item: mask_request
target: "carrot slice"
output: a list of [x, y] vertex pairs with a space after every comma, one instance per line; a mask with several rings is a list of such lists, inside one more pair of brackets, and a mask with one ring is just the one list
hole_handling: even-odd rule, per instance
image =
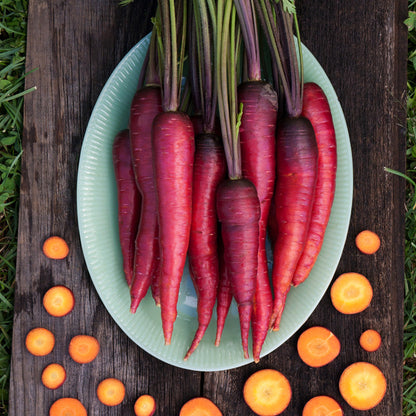
[[357, 247], [362, 253], [371, 255], [378, 251], [380, 247], [380, 240], [379, 236], [375, 233], [369, 230], [364, 230], [359, 233], [356, 237], [355, 242]]
[[45, 328], [39, 327], [33, 329], [29, 331], [26, 337], [25, 344], [28, 351], [32, 354], [36, 356], [44, 356], [48, 354], [53, 350], [55, 343], [55, 338], [53, 333], [49, 330]]
[[124, 400], [125, 394], [125, 387], [123, 383], [119, 380], [115, 378], [108, 378], [103, 380], [98, 384], [97, 389], [97, 396], [100, 402], [108, 406], [115, 406], [120, 404]]
[[345, 401], [353, 408], [359, 410], [367, 410], [372, 408], [379, 404], [385, 395], [387, 386], [386, 379], [383, 373], [379, 368], [372, 364], [367, 362], [355, 362], [346, 368], [341, 375], [339, 382], [339, 386], [340, 392]]
[[309, 400], [305, 405], [303, 409], [302, 416], [343, 416], [343, 412], [338, 402], [331, 397], [323, 395], [319, 396], [316, 396]]
[[290, 384], [287, 378], [279, 371], [272, 369], [263, 369], [252, 374], [245, 382], [243, 390], [243, 396], [246, 403], [251, 409], [254, 412], [259, 415], [266, 416], [277, 415], [283, 412], [288, 406], [291, 400], [292, 392]]
[[51, 315], [57, 317], [61, 317], [66, 315], [71, 312], [73, 308], [75, 303], [75, 299], [73, 293], [70, 289], [66, 287], [61, 285], [56, 286], [52, 287], [44, 294], [43, 301], [43, 305], [47, 312]]
[[45, 387], [52, 389], [56, 389], [61, 386], [64, 382], [66, 378], [66, 372], [63, 366], [56, 363], [52, 363], [46, 366], [42, 372], [41, 380]]
[[139, 397], [136, 401], [134, 405], [134, 411], [136, 416], [152, 416], [155, 412], [156, 408], [156, 404], [155, 400], [152, 395], [144, 394]]
[[361, 274], [353, 272], [349, 272], [340, 275], [334, 282], [330, 291], [330, 295], [333, 306], [340, 312], [344, 314], [353, 314], [361, 312], [370, 305], [373, 295], [373, 290], [371, 284], [365, 276]]
[[299, 356], [309, 367], [321, 367], [331, 362], [339, 355], [341, 346], [338, 338], [327, 328], [319, 326], [314, 326], [307, 329], [298, 337], [297, 348]]
[[87, 412], [85, 407], [83, 405], [79, 400], [74, 398], [65, 397], [57, 400], [51, 405], [49, 412], [49, 416], [87, 416]]
[[372, 329], [368, 329], [361, 334], [359, 341], [360, 344], [363, 349], [369, 352], [373, 352], [375, 351], [380, 347], [381, 343], [381, 336], [378, 331]]
[[77, 362], [82, 364], [91, 362], [96, 358], [99, 352], [100, 348], [99, 342], [93, 336], [85, 335], [77, 335], [72, 338], [69, 345], [69, 353], [72, 359]]
[[212, 401], [207, 398], [203, 397], [195, 397], [185, 403], [182, 407], [180, 411], [179, 416], [222, 416], [222, 412], [218, 408]]
[[42, 249], [44, 254], [49, 258], [54, 259], [63, 259], [67, 256], [69, 252], [69, 248], [67, 243], [62, 237], [56, 236], [51, 236], [44, 241]]

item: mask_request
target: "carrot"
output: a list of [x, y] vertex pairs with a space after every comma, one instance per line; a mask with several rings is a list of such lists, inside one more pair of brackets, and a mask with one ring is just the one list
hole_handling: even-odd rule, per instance
[[319, 396], [316, 396], [310, 399], [305, 405], [303, 409], [302, 416], [343, 416], [343, 412], [338, 402], [331, 397], [323, 395]]
[[134, 243], [138, 225], [140, 212], [141, 197], [135, 180], [132, 162], [131, 150], [129, 134], [129, 129], [121, 130], [116, 136], [113, 143], [112, 154], [117, 190], [117, 204], [118, 230], [124, 274], [127, 285], [130, 286], [133, 278], [134, 258]]
[[[205, 58], [213, 53], [212, 41], [208, 27], [201, 23], [208, 20], [209, 11], [206, 3], [202, 1], [194, 5], [194, 16], [191, 33], [192, 39], [196, 38], [195, 48], [190, 50], [190, 54], [199, 64], [201, 73], [198, 90], [204, 91], [204, 99], [198, 105], [201, 109], [201, 125], [197, 127], [200, 133], [196, 135], [192, 192], [192, 218], [188, 253], [189, 257], [189, 268], [197, 296], [198, 327], [191, 345], [183, 359], [187, 360], [196, 348], [204, 335], [210, 322], [215, 304], [219, 280], [218, 236], [217, 235], [218, 225], [216, 207], [216, 191], [219, 184], [226, 176], [226, 164], [223, 146], [220, 138], [215, 134], [216, 90], [212, 81], [214, 76], [211, 61]], [[194, 101], [198, 101], [199, 95], [195, 92], [196, 84], [193, 89]], [[201, 34], [199, 37], [195, 36], [198, 27]]]
[[134, 411], [136, 416], [151, 416], [155, 413], [156, 409], [156, 403], [154, 397], [150, 395], [146, 394], [145, 395], [141, 395], [135, 402], [134, 407]]
[[84, 406], [78, 399], [66, 397], [64, 397], [55, 401], [51, 406], [49, 410], [49, 416], [87, 416], [87, 412]]
[[235, 61], [237, 46], [235, 42], [236, 18], [236, 12], [232, 1], [217, 6], [216, 59], [216, 76], [219, 98], [218, 103], [223, 143], [227, 161], [228, 179], [221, 183], [217, 190], [217, 208], [218, 218], [221, 224], [221, 233], [224, 250], [224, 266], [231, 284], [231, 290], [238, 306], [241, 337], [244, 357], [248, 359], [248, 339], [253, 307], [253, 302], [256, 286], [259, 240], [260, 203], [255, 186], [247, 179], [243, 178], [242, 169], [239, 130], [238, 126], [241, 119], [241, 105], [238, 111], [237, 104], [236, 66]]
[[381, 339], [380, 333], [377, 331], [372, 329], [368, 329], [362, 333], [359, 339], [360, 346], [365, 350], [369, 352], [373, 352], [379, 349], [382, 340]]
[[347, 403], [353, 408], [359, 410], [368, 410], [373, 408], [381, 402], [386, 392], [387, 385], [385, 376], [381, 370], [373, 364], [366, 362], [355, 362], [347, 367], [342, 373], [339, 380], [339, 389], [342, 396]]
[[69, 346], [69, 354], [74, 361], [81, 364], [88, 363], [94, 360], [97, 356], [99, 352], [100, 348], [99, 342], [95, 337], [87, 335], [75, 335], [71, 340]]
[[155, 290], [158, 277], [157, 270], [159, 254], [157, 207], [157, 198], [153, 168], [152, 131], [152, 126], [155, 116], [162, 112], [161, 90], [156, 55], [157, 50], [156, 37], [156, 29], [152, 33], [148, 53], [148, 60], [140, 75], [143, 79], [143, 85], [139, 82], [138, 89], [131, 102], [129, 123], [132, 160], [136, 182], [142, 198], [140, 218], [135, 241], [134, 268], [134, 275], [131, 287], [131, 312], [135, 313], [140, 303], [154, 281], [152, 293], [157, 305], [159, 301]]
[[344, 273], [337, 277], [337, 278], [332, 285], [330, 291], [330, 296], [333, 306], [340, 312], [344, 314], [353, 314], [361, 312], [367, 308], [370, 304], [373, 296], [373, 290], [371, 284], [365, 276], [361, 274], [353, 272], [347, 272], [349, 273]]
[[52, 352], [55, 345], [55, 339], [54, 335], [51, 331], [47, 329], [42, 327], [37, 327], [39, 328], [34, 328], [27, 333], [25, 341], [25, 345], [27, 349], [32, 355], [39, 356], [43, 356], [47, 355]]
[[228, 314], [232, 301], [233, 295], [232, 296], [231, 282], [227, 273], [224, 262], [224, 251], [222, 242], [222, 238], [220, 236], [219, 241], [219, 273], [220, 273], [218, 290], [217, 295], [217, 328], [216, 333], [215, 346], [219, 346], [225, 324], [226, 318]]
[[318, 162], [316, 187], [311, 216], [311, 220], [307, 236], [304, 250], [299, 260], [291, 283], [296, 286], [303, 282], [309, 275], [321, 249], [331, 210], [335, 193], [337, 161], [335, 128], [334, 127], [330, 108], [326, 97], [322, 89], [316, 83], [305, 83], [303, 91], [303, 99], [302, 116], [308, 119], [312, 124], [314, 131], [318, 149]]
[[73, 293], [70, 289], [66, 287], [61, 285], [57, 285], [47, 290], [43, 297], [43, 305], [46, 311], [51, 315], [57, 317], [62, 317], [70, 313], [74, 309], [75, 299]]
[[272, 369], [263, 369], [252, 374], [245, 382], [243, 390], [243, 396], [246, 403], [254, 413], [264, 416], [273, 415], [277, 415], [283, 412], [288, 406], [292, 396], [292, 392], [290, 384], [287, 378], [279, 371]]
[[247, 56], [248, 80], [240, 84], [238, 88], [238, 101], [243, 107], [240, 129], [241, 158], [243, 177], [249, 179], [256, 188], [260, 204], [259, 238], [258, 262], [255, 294], [253, 301], [252, 327], [253, 349], [253, 358], [255, 362], [259, 362], [261, 349], [268, 331], [271, 317], [273, 301], [269, 278], [266, 250], [266, 230], [275, 183], [276, 167], [275, 149], [276, 145], [275, 138], [278, 102], [276, 93], [270, 84], [261, 80], [260, 55], [254, 4], [240, 0], [235, 2], [237, 11], [241, 24], [246, 29], [242, 31]]
[[[188, 115], [179, 111], [178, 99], [179, 95], [182, 64], [178, 65], [177, 34], [182, 38], [179, 61], [183, 63], [185, 38], [185, 31], [183, 25], [173, 24], [177, 19], [173, 2], [160, 2], [162, 35], [161, 41], [164, 59], [160, 66], [163, 70], [162, 85], [162, 112], [155, 117], [152, 128], [154, 171], [157, 191], [161, 272], [160, 277], [160, 296], [162, 327], [166, 346], [170, 344], [173, 330], [173, 326], [177, 316], [177, 304], [180, 285], [186, 260], [190, 234], [192, 209], [192, 183], [194, 151], [195, 147], [193, 125]], [[186, 2], [181, 1], [175, 6], [178, 16], [186, 11]]]
[[256, 287], [257, 261], [259, 230], [258, 223], [260, 215], [260, 208], [256, 190], [253, 184], [244, 178], [237, 180], [228, 180], [221, 183], [217, 191], [217, 206], [218, 216], [222, 226], [221, 231], [224, 244], [224, 260], [231, 285], [231, 289], [238, 306], [243, 350], [245, 358], [248, 358], [248, 340], [254, 295]]
[[185, 403], [182, 407], [180, 411], [179, 416], [222, 416], [222, 413], [216, 405], [212, 401], [207, 398], [203, 397], [196, 397], [191, 399]]
[[131, 288], [131, 312], [135, 313], [141, 301], [146, 294], [149, 288], [156, 269], [156, 263], [158, 255], [158, 232], [157, 209], [157, 199], [153, 169], [152, 134], [153, 119], [162, 111], [160, 87], [154, 86], [147, 86], [136, 92], [131, 105], [129, 126], [130, 130], [130, 139], [133, 158], [133, 164], [137, 185], [141, 193], [142, 201], [139, 225], [135, 241], [134, 272]]
[[225, 178], [226, 164], [222, 145], [218, 137], [211, 134], [205, 134], [196, 137], [196, 147], [194, 165], [193, 190], [192, 217], [189, 247], [189, 264], [192, 278], [196, 291], [198, 299], [197, 309], [199, 326], [191, 345], [185, 357], [185, 361], [197, 347], [209, 324], [215, 304], [219, 280], [219, 267], [217, 241], [216, 191], [219, 183]]
[[277, 173], [276, 188], [274, 196], [276, 221], [278, 233], [274, 246], [273, 254], [272, 280], [274, 295], [274, 303], [271, 321], [274, 330], [278, 330], [286, 299], [296, 267], [304, 248], [311, 217], [312, 206], [315, 190], [317, 162], [318, 157], [315, 137], [312, 126], [306, 118], [299, 117], [283, 119], [279, 124], [277, 135]]
[[[287, 295], [290, 289], [296, 267], [304, 249], [310, 224], [317, 177], [318, 151], [315, 135], [311, 121], [301, 116], [303, 88], [303, 70], [302, 61], [298, 62], [296, 51], [297, 48], [301, 57], [301, 44], [299, 40], [299, 28], [297, 21], [296, 11], [290, 12], [283, 7], [282, 2], [269, 2], [265, 0], [259, 0], [256, 4], [260, 21], [268, 44], [273, 65], [273, 76], [275, 90], [281, 87], [285, 100], [285, 114], [278, 123], [276, 135], [276, 186], [272, 204], [274, 218], [269, 218], [269, 222], [272, 226], [273, 254], [272, 282], [274, 297], [273, 309], [270, 324], [273, 330], [278, 330]], [[296, 48], [294, 33], [295, 28], [298, 41]]]
[[363, 230], [357, 235], [355, 239], [355, 243], [357, 247], [362, 253], [371, 255], [378, 251], [380, 247], [380, 239], [378, 235], [372, 231], [368, 230]]
[[50, 389], [56, 389], [60, 387], [64, 382], [66, 378], [66, 372], [63, 366], [56, 363], [52, 363], [46, 366], [42, 372], [41, 379], [44, 386]]
[[157, 185], [160, 234], [161, 265], [160, 288], [161, 308], [163, 328], [166, 345], [170, 344], [173, 329], [173, 325], [177, 315], [176, 307], [189, 241], [192, 210], [192, 180], [194, 145], [193, 128], [188, 116], [183, 113], [175, 112], [165, 112], [156, 117], [153, 126], [156, 181]]
[[313, 326], [302, 332], [297, 341], [297, 350], [300, 358], [310, 367], [321, 367], [333, 361], [340, 353], [340, 341], [329, 329], [319, 326]]
[[97, 396], [100, 402], [107, 406], [115, 406], [120, 404], [124, 400], [125, 394], [125, 387], [123, 383], [119, 380], [115, 378], [106, 378], [99, 383], [96, 390]]
[[42, 248], [43, 252], [45, 256], [51, 259], [62, 259], [66, 258], [69, 252], [69, 248], [67, 243], [62, 237], [56, 236], [49, 236], [44, 242]]

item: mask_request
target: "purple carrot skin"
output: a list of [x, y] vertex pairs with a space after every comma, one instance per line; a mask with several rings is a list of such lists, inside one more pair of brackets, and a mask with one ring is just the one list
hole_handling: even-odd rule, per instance
[[193, 127], [190, 118], [184, 113], [172, 111], [160, 113], [155, 119], [153, 125], [153, 146], [154, 164], [158, 202], [159, 228], [159, 241], [161, 258], [160, 295], [162, 325], [166, 345], [170, 344], [173, 330], [173, 326], [177, 316], [177, 304], [181, 280], [185, 264], [189, 242], [192, 213], [192, 182], [195, 144]]
[[206, 331], [211, 319], [216, 300], [219, 280], [219, 269], [217, 239], [216, 191], [219, 183], [224, 180], [226, 172], [226, 163], [222, 143], [218, 137], [212, 134], [197, 135], [195, 142], [195, 153], [192, 195], [193, 200], [192, 207], [192, 220], [189, 247], [188, 252], [191, 275], [198, 298], [198, 321], [199, 325], [191, 345], [185, 356], [185, 361], [194, 352]]
[[147, 86], [137, 91], [132, 101], [130, 109], [130, 119], [129, 123], [131, 148], [136, 181], [142, 197], [142, 204], [140, 221], [135, 243], [134, 275], [131, 287], [131, 312], [135, 313], [141, 301], [148, 291], [156, 268], [156, 261], [158, 254], [158, 233], [157, 210], [157, 201], [153, 170], [152, 143], [152, 124], [156, 115], [162, 112], [161, 95], [160, 87], [154, 86]]
[[117, 187], [118, 203], [118, 214], [119, 236], [122, 254], [124, 275], [129, 287], [133, 278], [134, 256], [134, 244], [139, 222], [141, 201], [140, 194], [136, 184], [132, 162], [129, 135], [129, 130], [125, 129], [117, 134], [114, 141], [112, 155]]
[[272, 280], [274, 295], [273, 311], [271, 321], [273, 330], [278, 330], [287, 295], [290, 288], [295, 269], [304, 248], [311, 217], [312, 203], [314, 197], [317, 174], [318, 151], [314, 133], [311, 123], [305, 118], [299, 117], [297, 118], [285, 118], [278, 123], [277, 134], [277, 176], [275, 198], [276, 219], [278, 232], [273, 254]]
[[221, 339], [226, 320], [232, 301], [233, 297], [231, 287], [231, 283], [229, 278], [225, 267], [224, 256], [224, 250], [221, 236], [219, 236], [218, 241], [218, 248], [219, 270], [219, 283], [217, 295], [217, 306], [216, 310], [217, 314], [217, 328], [216, 333], [215, 346], [219, 346]]
[[217, 207], [218, 217], [221, 224], [221, 232], [224, 248], [224, 261], [231, 284], [231, 289], [238, 306], [242, 344], [245, 359], [249, 357], [248, 348], [248, 339], [253, 306], [253, 299], [256, 287], [257, 263], [259, 240], [260, 203], [254, 186], [248, 179], [227, 179], [219, 185], [217, 192]]
[[256, 188], [260, 204], [261, 213], [259, 224], [259, 235], [258, 268], [252, 320], [253, 358], [255, 362], [259, 361], [261, 349], [267, 335], [270, 323], [272, 308], [272, 294], [269, 279], [266, 250], [266, 232], [271, 202], [274, 190], [276, 169], [275, 148], [275, 139], [277, 112], [277, 94], [268, 83], [260, 81], [248, 81], [238, 86], [238, 101], [243, 104], [243, 113], [240, 128], [240, 139], [243, 176], [251, 181]]
[[158, 242], [158, 250], [157, 248], [158, 255], [156, 259], [156, 267], [151, 282], [151, 290], [152, 296], [156, 305], [156, 306], [160, 307], [160, 278], [161, 274], [160, 259], [159, 240]]
[[311, 223], [309, 229], [306, 245], [298, 264], [292, 281], [292, 285], [296, 286], [303, 282], [309, 275], [321, 249], [333, 202], [335, 190], [336, 171], [337, 167], [336, 136], [330, 109], [327, 99], [322, 89], [316, 83], [306, 83], [304, 87], [303, 106], [302, 115], [310, 120], [314, 130], [318, 148], [318, 173], [315, 197], [312, 210]]

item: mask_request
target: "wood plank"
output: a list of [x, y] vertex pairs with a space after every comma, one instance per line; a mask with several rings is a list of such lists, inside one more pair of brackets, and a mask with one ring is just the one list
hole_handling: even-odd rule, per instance
[[[180, 407], [187, 399], [200, 394], [212, 398], [226, 415], [251, 415], [242, 398], [243, 383], [250, 374], [260, 368], [277, 368], [288, 376], [293, 388], [293, 399], [284, 414], [300, 414], [304, 403], [315, 394], [328, 394], [338, 399], [348, 415], [361, 414], [350, 409], [340, 397], [336, 382], [343, 368], [354, 360], [368, 360], [378, 365], [388, 376], [387, 396], [377, 408], [367, 414], [393, 416], [401, 414], [404, 233], [404, 181], [383, 171], [385, 166], [402, 171], [405, 167], [405, 106], [407, 34], [403, 21], [406, 17], [407, 5], [406, 1], [366, 2], [354, 0], [348, 3], [312, 0], [297, 2], [303, 42], [320, 62], [333, 84], [343, 108], [349, 129], [354, 162], [354, 201], [350, 228], [344, 252], [336, 274], [346, 271], [358, 271], [368, 276], [375, 289], [374, 301], [369, 309], [357, 316], [343, 316], [333, 309], [327, 293], [303, 328], [316, 324], [329, 326], [339, 337], [344, 348], [337, 360], [321, 370], [308, 368], [296, 357], [296, 335], [257, 365], [251, 364], [233, 370], [208, 373], [186, 371], [164, 364], [137, 347], [114, 323], [102, 304], [91, 282], [82, 254], [76, 222], [76, 176], [82, 140], [92, 109], [103, 86], [116, 65], [135, 43], [150, 30], [150, 21], [156, 2], [138, 0], [123, 9], [113, 0], [92, 1], [38, 0], [29, 4], [27, 69], [39, 68], [27, 78], [27, 87], [37, 85], [37, 91], [25, 98], [22, 171], [10, 399], [10, 415], [46, 414], [53, 400], [65, 396], [77, 397], [86, 404], [89, 415], [121, 415], [133, 414], [131, 405], [139, 394], [151, 391], [158, 400], [158, 415], [178, 414]], [[48, 317], [41, 305], [42, 294], [53, 284], [67, 284], [77, 292], [77, 308], [64, 319]], [[77, 365], [68, 357], [67, 348], [70, 338], [79, 333], [95, 334], [101, 341], [101, 353], [93, 365]], [[24, 338], [28, 330], [39, 325], [52, 329], [56, 336], [56, 346], [52, 356], [33, 359], [25, 349]], [[97, 381], [108, 376], [118, 377], [128, 385], [126, 401], [117, 408], [107, 408], [98, 402], [95, 392]], [[70, 256], [62, 262], [51, 262], [40, 254], [42, 240], [52, 234], [64, 235], [71, 248]], [[63, 363], [68, 372], [68, 379], [61, 389], [50, 391], [42, 387], [39, 380], [42, 368], [52, 360]], [[354, 245], [354, 237], [362, 228], [371, 228], [379, 232], [383, 243], [379, 253], [369, 257], [358, 253]], [[379, 329], [383, 337], [383, 347], [375, 353], [369, 354], [359, 350], [357, 336], [368, 327]]]

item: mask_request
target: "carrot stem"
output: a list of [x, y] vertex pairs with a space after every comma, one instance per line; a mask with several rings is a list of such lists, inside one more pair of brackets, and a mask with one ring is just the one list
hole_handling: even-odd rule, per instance
[[248, 76], [249, 80], [260, 80], [261, 78], [260, 56], [258, 36], [257, 23], [253, 0], [235, 0], [234, 2], [237, 13], [242, 24], [240, 25], [245, 45], [245, 49], [247, 54]]

